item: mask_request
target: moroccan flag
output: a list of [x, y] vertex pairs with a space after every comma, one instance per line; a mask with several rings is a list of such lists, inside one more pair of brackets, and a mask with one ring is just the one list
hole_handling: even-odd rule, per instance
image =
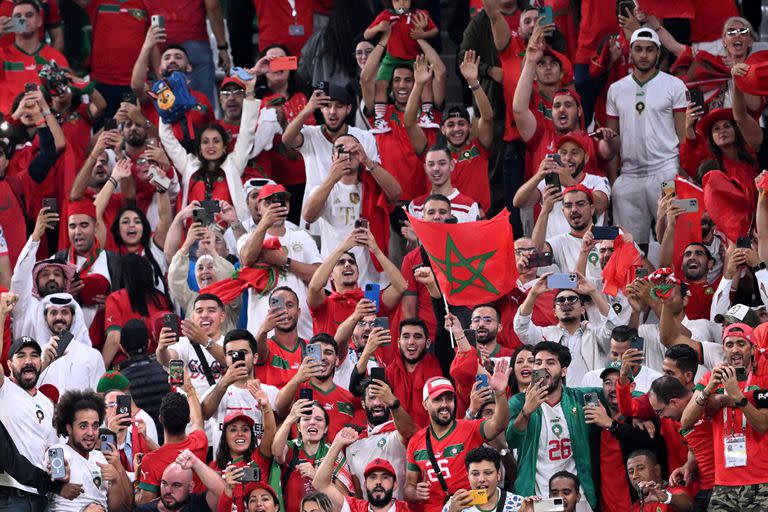
[[634, 243], [628, 243], [624, 242], [623, 238], [620, 234], [614, 241], [614, 251], [602, 272], [604, 282], [603, 293], [615, 297], [619, 289], [624, 291], [627, 284], [631, 282], [634, 278], [634, 269], [642, 264], [641, 256]]
[[505, 209], [491, 220], [454, 224], [424, 222], [408, 215], [410, 223], [428, 255], [439, 285], [449, 304], [459, 306], [473, 306], [481, 303], [494, 301], [514, 288], [518, 277], [516, 269], [513, 232], [508, 220], [510, 214]]
[[699, 212], [684, 213], [679, 216], [676, 223], [674, 231], [674, 243], [673, 266], [676, 270], [681, 270], [683, 252], [689, 244], [702, 241], [701, 220], [705, 207], [703, 190], [694, 184], [678, 176], [675, 179], [675, 186], [677, 198], [682, 199], [697, 199], [699, 206]]
[[749, 192], [745, 190], [741, 183], [733, 178], [730, 178], [721, 171], [710, 171], [702, 179], [707, 211], [717, 227], [729, 240], [736, 242], [737, 238], [748, 234], [750, 230], [753, 211], [750, 205]]

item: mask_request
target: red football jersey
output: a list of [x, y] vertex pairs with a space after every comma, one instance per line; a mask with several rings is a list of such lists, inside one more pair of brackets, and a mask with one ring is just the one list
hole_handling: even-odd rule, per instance
[[281, 388], [296, 374], [302, 362], [303, 349], [306, 345], [306, 340], [298, 338], [296, 342], [296, 346], [292, 349], [283, 346], [273, 338], [267, 340], [268, 352], [264, 362], [260, 362], [255, 367], [255, 378], [259, 378], [262, 383], [266, 383]]
[[[160, 493], [160, 484], [163, 472], [169, 464], [175, 461], [178, 456], [184, 449], [188, 449], [202, 461], [206, 461], [208, 446], [208, 440], [204, 430], [198, 430], [191, 433], [185, 442], [167, 444], [160, 447], [155, 451], [145, 454], [142, 459], [140, 470], [139, 488], [156, 494]], [[204, 492], [205, 490], [198, 478], [194, 476], [195, 487], [193, 492]]]

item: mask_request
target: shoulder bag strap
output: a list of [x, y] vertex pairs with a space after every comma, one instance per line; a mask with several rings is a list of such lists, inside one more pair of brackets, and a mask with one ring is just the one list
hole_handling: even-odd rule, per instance
[[438, 479], [440, 485], [445, 494], [445, 502], [449, 498], [449, 494], [448, 487], [436, 460], [432, 446], [431, 439], [431, 427], [427, 426], [426, 438], [426, 443], [427, 453], [430, 461], [432, 465], [434, 471]]
[[210, 386], [215, 386], [215, 380], [213, 376], [212, 371], [203, 352], [202, 348], [199, 344], [195, 343], [190, 340], [190, 344], [192, 344], [193, 348], [199, 359], [202, 369], [207, 381]]

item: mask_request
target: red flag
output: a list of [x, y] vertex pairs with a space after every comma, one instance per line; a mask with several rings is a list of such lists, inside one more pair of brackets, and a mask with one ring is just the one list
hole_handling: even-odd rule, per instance
[[412, 226], [428, 255], [440, 287], [450, 305], [472, 306], [478, 304], [497, 300], [500, 296], [509, 292], [516, 286], [517, 276], [512, 228], [508, 221], [509, 213], [505, 209], [491, 220], [454, 224], [432, 223], [418, 220], [408, 215]]
[[720, 171], [710, 171], [702, 179], [707, 210], [719, 230], [731, 241], [736, 242], [737, 238], [749, 234], [753, 212], [748, 199], [749, 194], [737, 180], [730, 178]]
[[653, 15], [660, 19], [665, 18], [686, 18], [691, 19], [695, 18], [695, 10], [692, 0], [679, 0], [675, 2], [671, 2], [663, 0], [638, 0], [637, 3], [642, 10], [648, 15]]
[[614, 251], [603, 270], [603, 281], [604, 279], [603, 293], [613, 296], [617, 295], [618, 290], [624, 291], [627, 284], [634, 280], [634, 271], [635, 267], [642, 265], [641, 256], [634, 243], [628, 243], [624, 242], [623, 238], [620, 234], [614, 241]]
[[699, 211], [695, 212], [681, 214], [677, 220], [674, 231], [674, 243], [673, 268], [680, 269], [682, 262], [682, 256], [685, 249], [689, 244], [702, 241], [701, 222], [702, 215], [705, 208], [704, 195], [704, 191], [696, 185], [678, 176], [675, 179], [675, 187], [677, 199], [697, 199], [699, 204]]

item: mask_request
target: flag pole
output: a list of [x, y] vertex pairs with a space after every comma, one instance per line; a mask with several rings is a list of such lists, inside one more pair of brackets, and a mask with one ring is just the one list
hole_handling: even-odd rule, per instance
[[[456, 346], [454, 336], [452, 330], [453, 329], [448, 330], [451, 342], [451, 346], [455, 349]], [[446, 313], [450, 313], [449, 309], [449, 305], [447, 301], [447, 299], [444, 293], [443, 292], [442, 296], [445, 307]]]

